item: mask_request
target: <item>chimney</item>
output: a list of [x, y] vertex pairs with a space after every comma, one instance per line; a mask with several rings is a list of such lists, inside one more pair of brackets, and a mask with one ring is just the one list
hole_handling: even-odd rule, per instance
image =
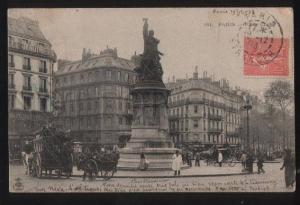
[[203, 74], [203, 78], [207, 78], [207, 71], [204, 71]]
[[113, 52], [114, 50], [114, 56], [117, 57], [118, 56], [117, 53], [117, 48], [114, 48]]
[[193, 74], [193, 79], [197, 80], [198, 78], [198, 66], [195, 66], [195, 70]]
[[188, 73], [186, 73], [186, 80], [188, 80]]
[[173, 82], [177, 82], [175, 80], [175, 76], [173, 74]]
[[86, 50], [87, 49], [83, 48], [82, 57], [82, 61], [85, 61], [86, 59]]

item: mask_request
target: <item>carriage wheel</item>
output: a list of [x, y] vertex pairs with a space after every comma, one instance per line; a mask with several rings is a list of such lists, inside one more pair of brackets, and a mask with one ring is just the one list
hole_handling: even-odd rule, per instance
[[108, 180], [113, 177], [115, 171], [114, 170], [114, 169], [110, 170], [107, 170], [103, 171], [103, 176], [104, 180]]
[[42, 177], [42, 164], [40, 154], [38, 154], [36, 159], [35, 172], [37, 177], [40, 178]]

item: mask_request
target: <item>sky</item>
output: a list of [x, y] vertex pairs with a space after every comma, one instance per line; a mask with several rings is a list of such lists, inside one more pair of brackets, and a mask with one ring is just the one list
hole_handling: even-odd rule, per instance
[[[196, 65], [198, 67], [199, 75], [202, 76], [203, 71], [207, 71], [208, 75], [212, 75], [215, 80], [226, 78], [232, 87], [238, 86], [242, 88], [250, 90], [255, 94], [262, 96], [263, 91], [267, 88], [268, 84], [276, 78], [272, 77], [248, 77], [243, 75], [243, 56], [235, 53], [236, 49], [232, 40], [238, 39], [239, 25], [248, 19], [244, 16], [233, 15], [214, 13], [212, 8], [139, 8], [125, 9], [119, 8], [107, 9], [100, 8], [96, 9], [9, 9], [8, 16], [16, 18], [23, 16], [38, 21], [41, 29], [45, 36], [52, 43], [52, 49], [56, 52], [58, 59], [81, 60], [82, 48], [89, 48], [94, 53], [98, 54], [107, 47], [118, 49], [118, 56], [129, 59], [136, 51], [139, 55], [143, 50], [143, 38], [142, 33], [143, 23], [142, 18], [148, 18], [149, 28], [154, 30], [156, 38], [160, 39], [159, 49], [163, 54], [161, 61], [164, 72], [164, 82], [167, 82], [169, 77], [172, 81], [173, 74], [177, 78], [182, 78], [191, 77]], [[291, 10], [285, 8], [279, 9], [263, 8], [262, 11], [273, 15], [280, 24], [283, 30], [284, 37], [291, 40], [290, 55], [290, 77], [280, 77], [280, 79], [287, 79], [292, 81], [293, 77], [293, 15]], [[219, 8], [220, 12], [227, 9]], [[230, 26], [224, 26], [227, 22]], [[213, 26], [206, 26], [209, 24]]]

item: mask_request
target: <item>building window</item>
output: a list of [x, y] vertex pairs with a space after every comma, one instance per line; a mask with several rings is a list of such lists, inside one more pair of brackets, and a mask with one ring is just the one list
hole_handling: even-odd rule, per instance
[[188, 131], [188, 127], [189, 121], [187, 119], [185, 122], [185, 131]]
[[23, 69], [27, 70], [31, 70], [31, 63], [30, 58], [24, 57], [23, 62]]
[[90, 130], [91, 126], [91, 119], [89, 118], [87, 118], [87, 128], [89, 128]]
[[10, 109], [14, 109], [15, 107], [15, 95], [9, 95], [8, 98], [8, 108]]
[[8, 88], [13, 89], [15, 88], [14, 79], [14, 74], [9, 74], [8, 83]]
[[87, 110], [90, 111], [91, 109], [91, 103], [89, 101], [87, 104]]
[[129, 80], [129, 74], [127, 72], [125, 75], [125, 82], [128, 82]]
[[31, 87], [31, 76], [24, 76], [24, 82], [23, 89], [26, 90], [32, 90]]
[[106, 70], [106, 77], [107, 79], [111, 79], [112, 75], [111, 71], [110, 70]]
[[207, 121], [203, 120], [203, 126], [204, 132], [206, 129], [206, 122]]
[[28, 44], [28, 40], [26, 39], [22, 39], [22, 41], [23, 45], [24, 45]]
[[95, 110], [97, 113], [99, 109], [99, 102], [97, 101], [94, 102]]
[[73, 113], [74, 111], [74, 107], [73, 103], [70, 103], [70, 112]]
[[189, 110], [188, 109], [188, 105], [186, 105], [186, 112], [187, 114]]
[[119, 125], [122, 125], [123, 124], [123, 120], [122, 117], [119, 117]]
[[119, 70], [117, 73], [117, 80], [120, 81], [121, 79], [121, 72]]
[[47, 111], [47, 99], [45, 98], [41, 98], [40, 101], [40, 111], [45, 112]]
[[129, 118], [126, 118], [126, 125], [130, 125], [131, 123]]
[[81, 101], [79, 104], [79, 111], [83, 110], [83, 103]]
[[31, 97], [27, 96], [25, 96], [23, 97], [24, 103], [24, 110], [29, 111], [31, 108]]
[[194, 128], [198, 128], [198, 120], [194, 120], [193, 124]]
[[15, 66], [14, 61], [14, 56], [10, 54], [8, 56], [8, 64], [10, 67], [14, 67]]
[[42, 60], [40, 60], [40, 63], [39, 72], [46, 73], [47, 73], [46, 61]]
[[122, 111], [122, 101], [120, 99], [119, 104], [119, 110]]
[[197, 113], [198, 111], [198, 106], [196, 105], [194, 105], [194, 113]]
[[41, 78], [40, 79], [40, 86], [39, 91], [41, 92], [45, 92], [46, 94], [47, 90], [47, 79]]

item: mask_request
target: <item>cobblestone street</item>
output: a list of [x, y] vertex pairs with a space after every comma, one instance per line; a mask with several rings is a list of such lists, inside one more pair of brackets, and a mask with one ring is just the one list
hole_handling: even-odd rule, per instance
[[[150, 171], [146, 172], [138, 171], [118, 171], [115, 177], [108, 181], [98, 178], [94, 181], [82, 181], [82, 177], [75, 177], [79, 173], [74, 166], [75, 175], [69, 179], [63, 177], [59, 179], [54, 176], [52, 179], [46, 178], [42, 179], [34, 178], [25, 174], [24, 168], [19, 165], [10, 165], [10, 191], [33, 192], [154, 192], [180, 191], [189, 192], [212, 192], [216, 191], [233, 192], [239, 191], [250, 192], [269, 192], [294, 191], [285, 188], [284, 179], [284, 171], [280, 171], [281, 163], [266, 163], [264, 167], [266, 172], [265, 174], [236, 175], [226, 176], [216, 176], [219, 174], [241, 174], [241, 165], [239, 164], [233, 167], [222, 167], [208, 166], [194, 167], [182, 170], [182, 177], [173, 178], [173, 171]], [[16, 189], [14, 185], [18, 176], [22, 185], [20, 190]], [[150, 177], [154, 175], [160, 178]], [[217, 175], [215, 176], [204, 176], [206, 175]]]

